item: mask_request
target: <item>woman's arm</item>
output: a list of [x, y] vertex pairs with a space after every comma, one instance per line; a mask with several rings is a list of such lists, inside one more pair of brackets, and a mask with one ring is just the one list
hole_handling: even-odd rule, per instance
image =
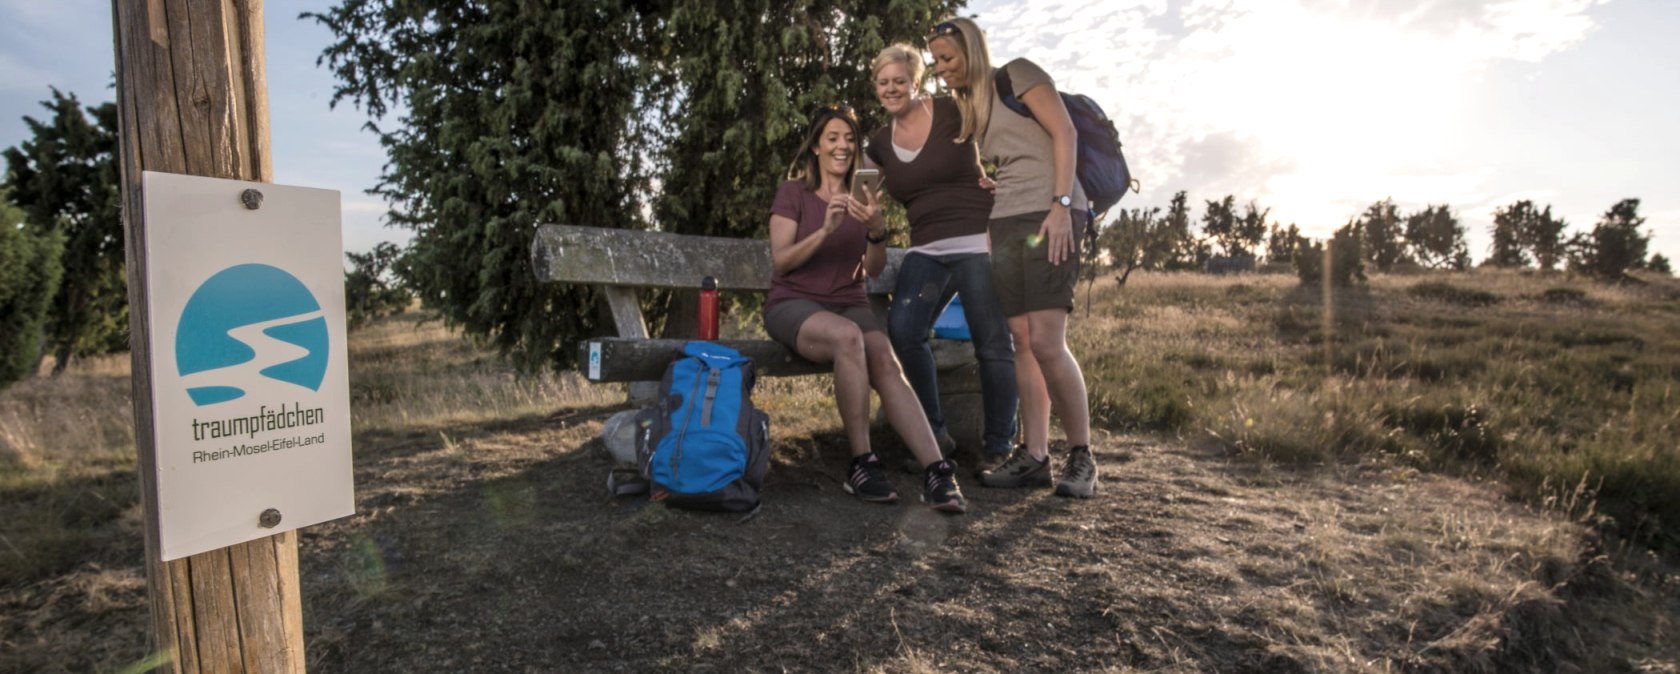
[[823, 226], [804, 239], [796, 242], [798, 223], [782, 215], [772, 215], [769, 225], [773, 269], [778, 274], [785, 274], [798, 268], [810, 259], [839, 224], [846, 211], [848, 198], [842, 195], [828, 205]]
[[[1077, 148], [1077, 132], [1062, 100], [1052, 84], [1033, 86], [1020, 97], [1037, 121], [1051, 137], [1054, 186], [1053, 196], [1072, 195]], [[1047, 238], [1049, 262], [1056, 264], [1075, 255], [1077, 251], [1077, 242], [1072, 239], [1071, 216], [1068, 208], [1052, 202], [1049, 214], [1040, 230], [1040, 236]]]

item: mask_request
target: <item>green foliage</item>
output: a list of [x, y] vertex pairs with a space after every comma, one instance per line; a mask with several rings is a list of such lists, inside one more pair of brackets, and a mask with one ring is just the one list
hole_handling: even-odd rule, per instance
[[1554, 270], [1558, 262], [1564, 259], [1573, 244], [1565, 242], [1561, 235], [1568, 223], [1553, 215], [1549, 205], [1541, 209], [1529, 200], [1522, 200], [1496, 210], [1491, 228], [1492, 242], [1487, 264], [1498, 267], [1523, 267], [1534, 261], [1544, 270]]
[[31, 375], [41, 353], [45, 325], [50, 302], [57, 289], [61, 272], [59, 257], [63, 243], [62, 235], [56, 231], [34, 231], [23, 226], [25, 217], [22, 211], [11, 204], [4, 191], [0, 189], [0, 325], [5, 327], [0, 332], [0, 388]]
[[1664, 255], [1658, 253], [1652, 255], [1645, 265], [1646, 269], [1653, 272], [1672, 275], [1673, 271], [1671, 263]]
[[45, 121], [24, 117], [33, 138], [4, 151], [8, 167], [5, 181], [16, 204], [24, 210], [28, 227], [54, 232], [64, 240], [60, 261], [63, 274], [48, 314], [46, 346], [56, 356], [55, 375], [67, 366], [72, 357], [124, 350], [128, 347], [126, 281], [119, 178], [117, 163], [117, 112], [113, 103], [83, 107], [74, 95], [52, 90], [52, 99], [41, 104], [53, 114]]
[[1398, 263], [1408, 260], [1404, 237], [1403, 222], [1392, 199], [1385, 199], [1370, 205], [1357, 221], [1365, 259], [1381, 271], [1388, 272]]
[[1406, 218], [1404, 238], [1412, 254], [1422, 265], [1436, 269], [1448, 268], [1463, 271], [1469, 267], [1469, 256], [1465, 240], [1465, 230], [1448, 206], [1444, 204], [1428, 206]]
[[1238, 231], [1234, 195], [1228, 195], [1220, 200], [1209, 200], [1205, 202], [1206, 206], [1202, 219], [1202, 227], [1203, 235], [1218, 245], [1224, 255], [1232, 256], [1240, 254], [1241, 244]]
[[1610, 208], [1588, 234], [1578, 234], [1571, 239], [1567, 249], [1571, 267], [1607, 280], [1623, 279], [1629, 271], [1645, 267], [1649, 236], [1639, 231], [1646, 219], [1638, 214], [1640, 199], [1624, 199]]
[[412, 303], [413, 295], [403, 284], [400, 275], [393, 273], [403, 251], [390, 242], [380, 242], [373, 250], [366, 253], [345, 253], [352, 267], [345, 273], [345, 287], [347, 320], [350, 327], [359, 327], [374, 319], [402, 312]]
[[1286, 228], [1275, 223], [1270, 227], [1267, 243], [1267, 252], [1268, 262], [1294, 265], [1298, 255], [1308, 247], [1308, 240], [1301, 233], [1296, 224], [1292, 223]]
[[[877, 122], [867, 62], [887, 43], [918, 40], [932, 23], [958, 6], [948, 0], [822, 0], [789, 4], [765, 0], [566, 3], [476, 3], [465, 0], [345, 0], [328, 12], [305, 15], [328, 27], [338, 39], [321, 57], [341, 80], [334, 101], [350, 100], [367, 110], [390, 159], [377, 192], [394, 203], [390, 221], [414, 229], [412, 290], [451, 321], [529, 366], [570, 363], [573, 340], [609, 327], [597, 324], [593, 290], [539, 285], [529, 267], [533, 226], [550, 222], [739, 237], [764, 237], [771, 199], [798, 143], [807, 115], [819, 104], [844, 101]], [[407, 114], [388, 125], [386, 111], [405, 108]]]
[[1164, 268], [1171, 270], [1199, 270], [1211, 254], [1207, 245], [1192, 232], [1186, 192], [1181, 190], [1173, 196], [1163, 223], [1164, 232], [1163, 236], [1171, 246], [1170, 256], [1164, 263]]
[[1330, 279], [1333, 286], [1346, 287], [1357, 281], [1366, 281], [1361, 233], [1362, 228], [1358, 222], [1350, 222], [1335, 231], [1328, 245], [1315, 241], [1308, 241], [1299, 251], [1295, 259], [1296, 274], [1303, 285], [1315, 286], [1323, 282], [1326, 260], [1330, 262]]
[[1508, 268], [1523, 267], [1529, 263], [1529, 257], [1523, 249], [1520, 224], [1524, 210], [1532, 208], [1532, 203], [1524, 200], [1510, 206], [1496, 209], [1490, 229], [1491, 242], [1488, 257], [1483, 264], [1495, 267]]
[[[1132, 272], [1138, 269], [1160, 269], [1170, 260], [1176, 251], [1178, 242], [1169, 224], [1161, 215], [1161, 209], [1156, 207], [1148, 210], [1140, 208], [1120, 211], [1120, 216], [1099, 234], [1098, 247], [1109, 254], [1110, 267], [1119, 272], [1115, 279], [1119, 285], [1124, 285]], [[1088, 265], [1093, 271], [1096, 265]]]

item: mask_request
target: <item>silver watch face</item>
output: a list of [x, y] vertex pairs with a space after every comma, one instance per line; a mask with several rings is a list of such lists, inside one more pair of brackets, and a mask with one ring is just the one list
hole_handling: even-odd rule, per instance
[[1056, 202], [1061, 205], [1065, 207], [1071, 206], [1072, 199], [1070, 195], [1063, 195], [1056, 197]]

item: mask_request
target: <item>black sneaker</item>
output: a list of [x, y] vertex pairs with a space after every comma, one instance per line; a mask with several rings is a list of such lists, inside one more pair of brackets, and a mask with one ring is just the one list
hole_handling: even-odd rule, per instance
[[1052, 482], [1048, 458], [1043, 461], [1033, 458], [1024, 446], [1018, 446], [1010, 457], [995, 469], [983, 472], [980, 476], [981, 484], [988, 487], [1013, 488], [1020, 487], [1049, 487]]
[[943, 460], [927, 467], [924, 473], [924, 484], [922, 500], [935, 510], [951, 513], [966, 513], [966, 501], [956, 481], [956, 466], [952, 461]]
[[892, 503], [897, 501], [898, 495], [895, 489], [884, 473], [880, 460], [874, 453], [870, 452], [852, 459], [849, 477], [844, 486], [846, 491], [864, 501], [874, 503]]
[[[953, 437], [945, 430], [940, 430], [935, 433], [936, 444], [942, 459], [953, 459], [957, 448], [957, 444]], [[913, 453], [902, 461], [901, 468], [907, 474], [917, 474], [923, 472], [923, 466]]]
[[1098, 470], [1088, 446], [1082, 445], [1070, 448], [1061, 472], [1061, 478], [1054, 492], [1058, 495], [1079, 498], [1090, 498], [1095, 492], [1098, 479]]

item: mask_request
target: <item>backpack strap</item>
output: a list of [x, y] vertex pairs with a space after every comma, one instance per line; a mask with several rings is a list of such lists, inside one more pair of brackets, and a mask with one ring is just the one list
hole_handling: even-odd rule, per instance
[[1034, 117], [1025, 103], [1019, 100], [1014, 93], [1011, 80], [1006, 68], [1001, 66], [994, 69], [994, 85], [1001, 101], [1011, 110], [1018, 114], [1030, 118]]

